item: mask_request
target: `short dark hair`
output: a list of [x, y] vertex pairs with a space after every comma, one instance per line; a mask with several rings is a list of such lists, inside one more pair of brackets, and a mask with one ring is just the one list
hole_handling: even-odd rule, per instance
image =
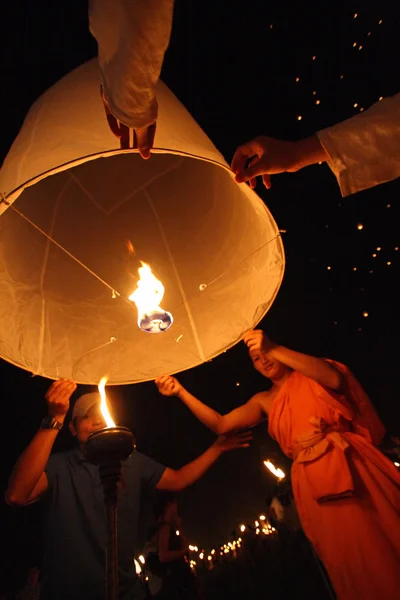
[[175, 501], [176, 501], [176, 495], [172, 492], [167, 491], [159, 492], [153, 507], [153, 515], [157, 521], [163, 514], [167, 505]]

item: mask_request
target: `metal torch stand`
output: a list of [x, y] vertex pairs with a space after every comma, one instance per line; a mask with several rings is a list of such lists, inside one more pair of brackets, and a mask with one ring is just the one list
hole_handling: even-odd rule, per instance
[[117, 464], [111, 464], [99, 465], [99, 471], [104, 493], [104, 498], [106, 510], [106, 600], [118, 600], [118, 555], [117, 532], [118, 494], [118, 483], [120, 478], [121, 466], [120, 462]]
[[135, 440], [131, 431], [123, 426], [102, 429], [90, 435], [86, 445], [86, 454], [89, 461], [98, 466], [101, 483], [103, 488], [106, 513], [106, 600], [118, 600], [118, 559], [117, 526], [118, 486], [121, 474], [121, 462], [127, 458], [135, 449]]

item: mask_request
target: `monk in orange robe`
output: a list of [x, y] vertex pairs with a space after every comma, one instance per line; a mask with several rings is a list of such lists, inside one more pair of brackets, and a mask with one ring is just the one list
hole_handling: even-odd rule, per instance
[[268, 415], [270, 435], [277, 440], [284, 453], [293, 460], [292, 471], [292, 484], [297, 509], [305, 532], [326, 567], [339, 600], [400, 600], [400, 475], [393, 463], [376, 448], [382, 440], [385, 430], [368, 397], [352, 373], [340, 363], [306, 355], [272, 343], [260, 330], [248, 332], [244, 338], [255, 368], [272, 382], [270, 390], [255, 395], [244, 405], [223, 416], [194, 397], [173, 377], [164, 376], [157, 379], [156, 383], [161, 393], [168, 396], [177, 395], [204, 425], [219, 434], [254, 426]]

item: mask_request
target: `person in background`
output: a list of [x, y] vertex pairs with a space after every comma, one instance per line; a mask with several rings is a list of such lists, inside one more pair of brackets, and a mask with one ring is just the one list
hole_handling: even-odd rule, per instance
[[134, 136], [133, 147], [138, 149], [142, 158], [148, 159], [153, 146], [158, 112], [156, 89], [164, 58], [170, 39], [173, 16], [174, 0], [89, 0], [89, 28], [98, 45], [98, 58], [102, 97], [110, 129], [120, 140], [121, 148], [126, 149], [130, 147], [130, 128]]
[[[58, 380], [51, 385], [46, 395], [48, 411], [34, 437], [18, 460], [11, 474], [5, 496], [8, 504], [20, 506], [29, 504], [43, 498], [44, 506], [44, 556], [42, 570], [41, 600], [103, 600], [105, 592], [106, 540], [106, 517], [103, 493], [98, 467], [88, 462], [85, 455], [85, 445], [90, 434], [104, 427], [105, 423], [100, 410], [100, 397], [98, 393], [82, 395], [73, 406], [70, 431], [77, 441], [76, 449], [51, 454], [55, 440], [64, 423], [70, 404], [70, 397], [77, 387], [73, 381]], [[122, 463], [121, 482], [118, 502], [119, 600], [141, 600], [145, 598], [145, 592], [136, 573], [133, 559], [138, 532], [140, 501], [143, 492], [154, 489], [176, 491], [186, 488], [199, 479], [225, 451], [249, 445], [249, 435], [220, 437], [198, 458], [177, 470], [162, 465], [138, 452], [134, 452]]]
[[271, 175], [286, 172], [295, 172], [307, 166], [324, 162], [328, 164], [337, 179], [343, 197], [400, 177], [400, 93], [373, 104], [369, 109], [331, 127], [324, 129], [309, 137], [295, 141], [284, 141], [261, 136], [238, 147], [232, 160], [231, 167], [238, 183], [248, 181], [253, 189], [256, 185], [257, 176], [261, 176], [266, 189], [271, 188]]
[[267, 417], [269, 434], [277, 440], [284, 453], [292, 460], [291, 479], [296, 506], [303, 529], [326, 568], [339, 600], [353, 600], [357, 598], [388, 600], [398, 600], [400, 587], [400, 475], [393, 463], [377, 449], [383, 438], [385, 430], [366, 393], [347, 367], [336, 361], [311, 356], [295, 351], [273, 342], [260, 330], [247, 332], [244, 337], [254, 368], [273, 383], [269, 389], [254, 396], [244, 405], [223, 416], [193, 396], [172, 376], [157, 377], [156, 383], [160, 392], [167, 396], [177, 396], [206, 427], [219, 434], [255, 426]]
[[276, 488], [272, 496], [267, 497], [266, 501], [267, 509], [267, 513], [268, 519], [272, 527], [279, 529], [279, 525], [285, 521], [284, 516], [284, 508], [276, 494]]
[[149, 542], [146, 549], [146, 569], [149, 573], [149, 589], [151, 596], [161, 600], [165, 599], [172, 600], [188, 600], [197, 598], [195, 579], [191, 571], [188, 560], [188, 543], [182, 527], [182, 520], [178, 513], [178, 503], [174, 494], [166, 492], [161, 492], [154, 507], [154, 516], [157, 524], [152, 529]]

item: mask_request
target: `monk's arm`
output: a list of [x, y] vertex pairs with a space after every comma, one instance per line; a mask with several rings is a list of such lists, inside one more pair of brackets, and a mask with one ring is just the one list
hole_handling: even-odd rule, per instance
[[311, 378], [321, 385], [338, 392], [342, 390], [343, 382], [341, 373], [326, 360], [295, 351], [280, 345], [274, 345], [268, 352], [272, 357], [294, 370], [299, 372], [306, 376]]
[[261, 394], [256, 394], [245, 404], [224, 415], [222, 415], [196, 398], [181, 385], [177, 396], [186, 405], [196, 418], [208, 428], [217, 434], [221, 435], [255, 426], [262, 421], [264, 417], [264, 413], [261, 402]]

